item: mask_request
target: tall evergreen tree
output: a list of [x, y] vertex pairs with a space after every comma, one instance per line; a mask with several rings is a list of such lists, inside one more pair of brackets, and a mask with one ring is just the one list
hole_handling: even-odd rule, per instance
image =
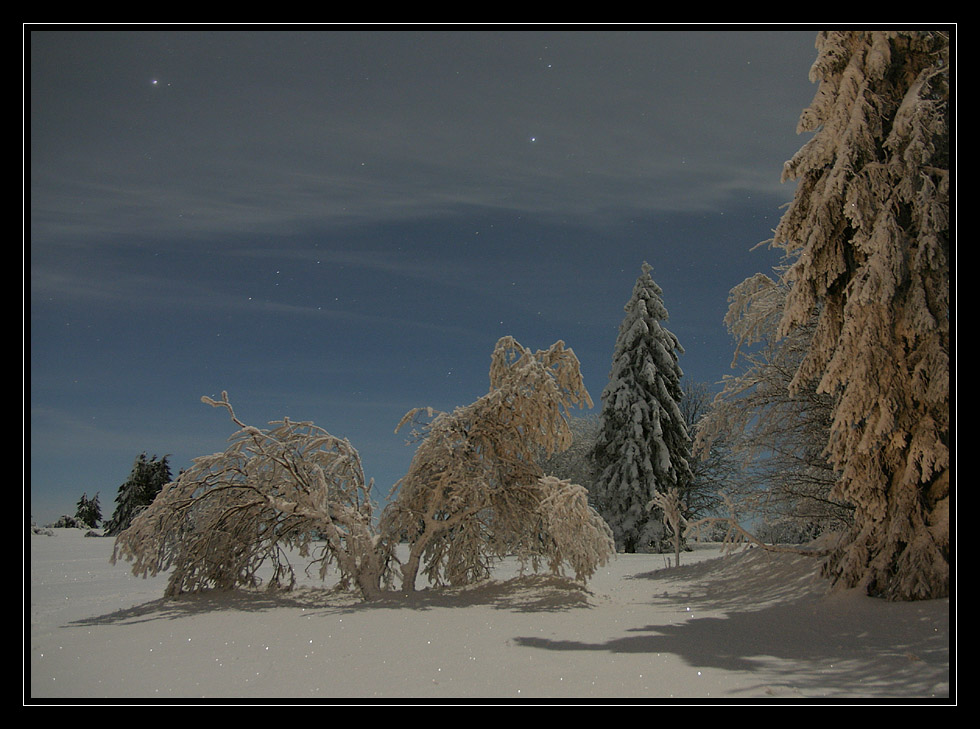
[[645, 263], [628, 302], [615, 345], [609, 381], [601, 396], [600, 430], [594, 450], [597, 474], [592, 497], [596, 508], [611, 527], [620, 551], [633, 552], [652, 545], [659, 550], [666, 546], [659, 509], [648, 507], [656, 494], [678, 489], [683, 500], [683, 490], [693, 482], [689, 464], [691, 443], [683, 414], [679, 406], [682, 397], [681, 376], [678, 357], [684, 352], [676, 336], [660, 324], [668, 318], [660, 288], [651, 277], [649, 264]]
[[782, 323], [783, 333], [816, 319], [811, 345], [793, 379], [794, 390], [814, 383], [834, 399], [827, 453], [841, 474], [834, 495], [854, 505], [854, 525], [824, 567], [836, 584], [899, 600], [948, 596], [950, 542], [949, 365], [950, 360], [949, 101], [951, 56], [948, 31], [831, 31], [818, 34], [818, 55], [809, 75], [819, 86], [813, 102], [802, 114], [798, 129], [815, 134], [785, 166], [783, 178], [798, 180], [795, 197], [775, 231], [774, 242], [796, 257], [786, 276], [791, 286]]
[[151, 503], [166, 484], [172, 480], [170, 468], [166, 456], [158, 460], [155, 455], [148, 459], [146, 453], [141, 453], [135, 461], [128, 480], [120, 486], [115, 500], [116, 506], [113, 514], [103, 527], [107, 536], [115, 536], [127, 529], [137, 513]]

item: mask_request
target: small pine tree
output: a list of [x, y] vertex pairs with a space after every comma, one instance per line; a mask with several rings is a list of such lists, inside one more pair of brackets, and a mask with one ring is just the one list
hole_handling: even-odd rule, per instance
[[155, 455], [148, 459], [145, 451], [137, 457], [127, 481], [120, 486], [115, 500], [116, 506], [112, 516], [105, 524], [105, 535], [116, 536], [129, 527], [136, 514], [153, 502], [164, 486], [172, 480], [167, 455], [158, 460]]
[[689, 465], [691, 442], [679, 403], [682, 397], [681, 378], [678, 356], [684, 352], [676, 336], [660, 324], [668, 318], [660, 288], [651, 277], [649, 264], [645, 263], [628, 302], [615, 346], [609, 382], [603, 392], [600, 431], [594, 450], [597, 472], [593, 497], [596, 508], [613, 530], [618, 549], [629, 552], [652, 545], [659, 549], [666, 545], [658, 511], [647, 508], [657, 493], [691, 485], [693, 478]]
[[90, 528], [95, 528], [101, 520], [102, 516], [97, 493], [93, 499], [88, 499], [87, 494], [84, 492], [76, 506], [75, 519], [82, 524]]

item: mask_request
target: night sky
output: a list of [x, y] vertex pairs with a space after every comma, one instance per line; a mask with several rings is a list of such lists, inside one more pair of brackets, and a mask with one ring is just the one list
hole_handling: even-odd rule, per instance
[[414, 448], [394, 428], [407, 409], [428, 405], [447, 411], [487, 392], [490, 353], [499, 336], [510, 335], [535, 351], [561, 339], [576, 352], [598, 412], [623, 308], [646, 260], [671, 316], [666, 325], [686, 348], [680, 362], [686, 379], [713, 384], [730, 372], [733, 343], [723, 324], [729, 290], [754, 272], [768, 272], [780, 257], [764, 246], [795, 186], [780, 183], [781, 166], [804, 144], [795, 123], [816, 92], [808, 77], [817, 29], [663, 28], [390, 28], [86, 29], [36, 26], [25, 33], [25, 151], [30, 175], [25, 349], [29, 348], [29, 516], [40, 525], [72, 513], [81, 494], [98, 495], [106, 519], [138, 453], [169, 455], [174, 475], [195, 457], [223, 450], [234, 428], [226, 413], [199, 401], [227, 390], [240, 418], [257, 427], [277, 419], [308, 420], [353, 442], [380, 501], [406, 469]]

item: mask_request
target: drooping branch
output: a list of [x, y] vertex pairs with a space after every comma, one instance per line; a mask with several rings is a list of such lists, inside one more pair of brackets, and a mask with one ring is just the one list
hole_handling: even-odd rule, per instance
[[682, 528], [687, 522], [683, 514], [687, 507], [681, 497], [678, 488], [670, 488], [666, 491], [656, 492], [653, 498], [647, 505], [647, 509], [656, 508], [660, 510], [664, 524], [668, 527], [673, 537], [675, 553], [675, 566], [680, 566], [680, 559]]
[[791, 545], [771, 544], [767, 543], [750, 532], [743, 527], [737, 515], [736, 506], [728, 494], [720, 494], [721, 499], [725, 502], [729, 510], [729, 516], [704, 517], [688, 524], [685, 530], [685, 536], [699, 538], [705, 529], [710, 526], [722, 525], [726, 528], [726, 532], [722, 540], [723, 550], [730, 553], [740, 547], [746, 548], [751, 545], [773, 552], [790, 553], [818, 557], [826, 556], [831, 550], [827, 548], [811, 547], [799, 547]]
[[[568, 420], [571, 406], [591, 405], [574, 353], [559, 341], [545, 351], [531, 352], [509, 337], [500, 338], [491, 357], [489, 392], [473, 403], [449, 413], [435, 413], [430, 409], [411, 410], [399, 424], [416, 423], [422, 413], [432, 419], [421, 427], [421, 440], [406, 476], [399, 481], [381, 518], [380, 529], [389, 545], [404, 539], [409, 545], [409, 556], [402, 566], [403, 589], [412, 590], [423, 560], [427, 577], [435, 583], [465, 584], [487, 576], [494, 561], [509, 553], [532, 562], [557, 543], [541, 537], [540, 501], [551, 491], [542, 487], [541, 457], [561, 451], [573, 442]], [[586, 520], [579, 527], [589, 529], [595, 526]], [[584, 573], [582, 564], [575, 572]]]
[[237, 418], [225, 392], [220, 401], [202, 397], [207, 405], [225, 408], [238, 428], [225, 452], [195, 459], [193, 465], [165, 487], [151, 505], [117, 539], [113, 557], [132, 560], [134, 574], [154, 574], [172, 567], [167, 595], [207, 589], [258, 585], [260, 568], [269, 560], [274, 574], [269, 586], [295, 583], [295, 574], [282, 556], [285, 548], [296, 548], [305, 556], [313, 549], [321, 549], [322, 569], [335, 562], [343, 580], [353, 581], [367, 598], [379, 594], [382, 572], [372, 523], [371, 482], [365, 482], [358, 454], [349, 442], [335, 437], [311, 423], [284, 420], [271, 423], [272, 429], [250, 427]]

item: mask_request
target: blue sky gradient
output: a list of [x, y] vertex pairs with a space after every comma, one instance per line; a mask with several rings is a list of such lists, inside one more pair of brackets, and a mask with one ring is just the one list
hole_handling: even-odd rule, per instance
[[354, 443], [381, 499], [406, 469], [413, 450], [394, 429], [404, 412], [419, 405], [448, 410], [485, 394], [492, 345], [505, 334], [536, 350], [561, 339], [576, 351], [597, 410], [623, 309], [645, 260], [663, 290], [671, 329], [686, 348], [680, 366], [690, 380], [716, 384], [729, 370], [733, 346], [722, 321], [731, 287], [780, 261], [776, 253], [756, 244], [768, 239], [794, 186], [780, 183], [781, 166], [806, 141], [795, 133], [797, 118], [816, 90], [807, 78], [817, 29], [713, 27], [449, 29], [61, 29], [39, 26], [25, 34], [28, 188], [29, 514], [40, 525], [72, 512], [80, 495], [98, 493], [106, 518], [137, 454], [168, 454], [175, 474], [194, 457], [222, 450], [233, 428], [225, 413], [199, 402], [226, 389], [241, 419], [258, 426], [283, 417], [311, 421]]

